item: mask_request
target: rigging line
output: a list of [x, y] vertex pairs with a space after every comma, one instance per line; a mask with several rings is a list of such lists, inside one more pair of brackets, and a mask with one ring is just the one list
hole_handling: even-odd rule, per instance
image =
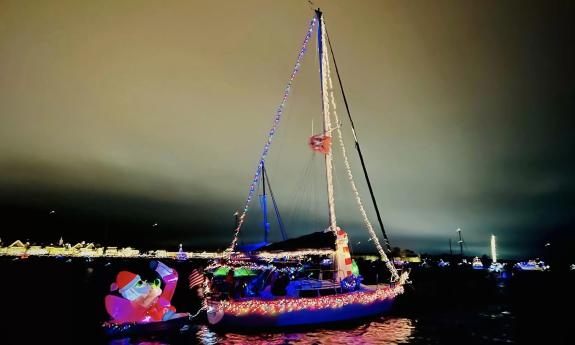
[[267, 186], [268, 186], [269, 192], [271, 196], [274, 209], [278, 223], [282, 237], [284, 241], [288, 238], [287, 237], [284, 226], [276, 201], [267, 172], [267, 170], [264, 170], [264, 174]]
[[[338, 129], [338, 138], [347, 173], [351, 186], [356, 198], [356, 203], [357, 203], [364, 222], [367, 228], [371, 238], [379, 253], [383, 262], [391, 273], [394, 280], [400, 279], [397, 270], [393, 264], [388, 258], [377, 237], [370, 222], [356, 187], [347, 155], [343, 140], [343, 136], [340, 129]], [[330, 90], [331, 99], [334, 110], [334, 115], [337, 120], [337, 113], [335, 110], [335, 101], [333, 95], [333, 90]]]
[[208, 307], [209, 306], [205, 305], [201, 307], [196, 313], [192, 315], [190, 314], [188, 317], [189, 320], [191, 320], [196, 317], [203, 311], [208, 309]]
[[301, 230], [304, 226], [305, 220], [309, 218], [311, 208], [314, 206], [310, 201], [313, 194], [313, 175], [315, 159], [314, 152], [310, 152], [310, 156], [305, 165], [305, 169], [293, 190], [294, 195], [297, 195], [297, 199], [293, 197], [293, 209], [289, 218], [291, 224], [290, 228], [295, 230], [296, 232]]
[[[312, 195], [311, 199], [310, 218], [311, 220], [310, 225], [314, 232], [319, 230], [317, 229], [322, 229], [322, 225], [326, 222], [323, 217], [323, 212], [320, 212], [320, 200], [322, 203], [324, 202], [323, 197], [324, 196], [323, 189], [324, 182], [323, 181], [323, 176], [319, 172], [323, 169], [323, 164], [319, 158], [316, 158], [313, 163], [314, 163], [314, 173], [311, 174], [311, 191]], [[314, 158], [319, 156], [315, 152], [311, 152]], [[321, 211], [323, 211], [323, 207], [321, 207]], [[322, 189], [320, 192], [320, 188]]]
[[342, 94], [348, 117], [350, 121], [356, 149], [358, 153], [371, 197], [376, 213], [379, 224], [383, 235], [386, 248], [391, 253], [391, 245], [388, 237], [385, 230], [377, 203], [375, 197], [371, 183], [368, 174], [361, 149], [358, 141], [357, 136], [347, 100], [338, 68], [335, 58], [332, 45], [327, 30], [325, 28], [331, 55], [333, 60], [336, 73]]
[[[354, 195], [365, 225], [367, 228], [372, 240], [377, 248], [382, 260], [392, 275], [392, 280], [394, 281], [401, 280], [393, 263], [393, 262], [389, 260], [376, 235], [370, 222], [357, 189], [355, 183], [347, 155], [340, 126], [339, 125], [336, 129], [338, 135], [338, 139], [347, 173]], [[330, 65], [328, 60], [326, 71], [328, 82], [328, 92], [333, 110], [334, 122], [339, 123], [333, 88]]]
[[248, 195], [244, 204], [244, 208], [234, 231], [234, 237], [226, 251], [226, 258], [229, 259], [234, 251], [239, 237], [239, 233], [244, 222], [255, 190], [255, 185], [259, 180], [265, 159], [268, 154], [273, 138], [273, 137], [277, 130], [284, 110], [285, 105], [289, 96], [292, 84], [300, 68], [302, 59], [305, 53], [316, 23], [316, 19], [314, 16], [310, 23], [298, 55], [287, 85], [284, 90], [282, 100], [276, 111], [274, 118], [273, 124], [268, 134], [268, 137], [260, 156], [260, 160], [249, 189]]
[[308, 232], [310, 225], [310, 221], [313, 217], [314, 213], [314, 208], [317, 208], [318, 206], [316, 199], [317, 194], [316, 187], [316, 176], [318, 169], [316, 168], [318, 164], [319, 160], [317, 159], [318, 155], [314, 152], [311, 152], [312, 158], [310, 162], [308, 175], [307, 176], [305, 185], [303, 189], [304, 195], [304, 201], [301, 206], [302, 208], [299, 219], [301, 230], [306, 229], [305, 233]]
[[309, 158], [304, 167], [300, 173], [298, 179], [295, 184], [288, 200], [288, 204], [292, 206], [288, 210], [287, 218], [289, 221], [289, 227], [293, 229], [297, 228], [298, 222], [295, 216], [301, 214], [303, 209], [302, 205], [306, 205], [306, 200], [307, 194], [303, 193], [307, 190], [305, 182], [309, 180], [309, 176], [312, 169], [312, 165], [314, 158], [313, 151]]

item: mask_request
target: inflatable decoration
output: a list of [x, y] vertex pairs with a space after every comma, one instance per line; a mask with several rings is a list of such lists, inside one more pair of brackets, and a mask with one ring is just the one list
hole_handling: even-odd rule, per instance
[[[144, 280], [137, 274], [127, 271], [122, 271], [117, 274], [116, 281], [112, 283], [110, 289], [111, 293], [105, 297], [105, 307], [112, 320], [104, 324], [104, 328], [111, 334], [120, 333], [129, 329], [136, 325], [164, 322], [171, 320], [189, 320], [189, 313], [177, 313], [175, 307], [171, 305], [171, 300], [174, 294], [178, 278], [177, 272], [173, 269], [158, 261], [152, 261], [149, 266], [158, 274], [161, 279], [157, 278], [151, 282]], [[164, 282], [164, 289], [160, 287]]]

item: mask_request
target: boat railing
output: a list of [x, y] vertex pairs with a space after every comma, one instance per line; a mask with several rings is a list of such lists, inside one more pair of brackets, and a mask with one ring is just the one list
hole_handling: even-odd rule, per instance
[[337, 275], [337, 270], [329, 269], [311, 269], [307, 268], [309, 269], [305, 269], [300, 273], [300, 277], [304, 277], [311, 278], [319, 280], [334, 280]]
[[306, 269], [300, 272], [299, 276], [296, 280], [300, 282], [296, 287], [300, 296], [305, 295], [305, 297], [309, 297], [325, 295], [338, 294], [343, 292], [341, 279], [337, 279], [338, 276], [344, 276], [345, 274], [338, 275], [339, 272], [344, 273], [344, 270], [324, 269]]

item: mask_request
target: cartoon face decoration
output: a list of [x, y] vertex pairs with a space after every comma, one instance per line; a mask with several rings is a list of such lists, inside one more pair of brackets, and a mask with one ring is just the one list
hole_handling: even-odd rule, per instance
[[157, 297], [161, 295], [162, 291], [160, 287], [161, 285], [160, 279], [156, 279], [150, 283], [144, 280], [140, 280], [137, 284], [136, 282], [135, 290], [139, 293], [139, 297], [134, 300], [137, 303], [147, 308], [152, 305], [155, 301]]
[[133, 302], [136, 301], [144, 306], [146, 306], [152, 303], [154, 299], [160, 295], [162, 291], [160, 287], [161, 283], [160, 279], [156, 279], [151, 282], [144, 280], [138, 275], [125, 271], [123, 271], [118, 274], [117, 280], [117, 284], [119, 288], [119, 293], [125, 298]]
[[161, 277], [148, 281], [144, 279], [139, 275], [128, 271], [122, 271], [118, 273], [115, 280], [110, 287], [110, 291], [116, 293], [108, 294], [105, 298], [105, 302], [106, 310], [114, 321], [119, 323], [130, 322], [143, 322], [162, 321], [174, 318], [188, 316], [188, 313], [176, 313], [175, 307], [171, 306], [170, 302], [177, 284], [177, 272], [160, 262], [152, 261], [149, 266]]
[[[133, 292], [138, 296], [145, 296], [151, 293], [153, 289], [160, 289], [160, 285], [161, 285], [160, 279], [155, 278], [155, 280], [150, 283], [149, 283], [145, 280], [139, 279], [136, 283], [133, 288]], [[125, 296], [123, 296], [126, 298], [131, 299]]]

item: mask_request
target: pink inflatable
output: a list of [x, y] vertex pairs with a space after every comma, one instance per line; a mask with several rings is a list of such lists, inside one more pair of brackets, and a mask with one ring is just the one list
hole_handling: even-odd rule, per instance
[[188, 316], [190, 314], [184, 313], [176, 313], [176, 308], [170, 304], [177, 284], [178, 276], [177, 272], [173, 269], [158, 261], [152, 261], [151, 266], [160, 276], [165, 285], [163, 291], [161, 288], [161, 283], [160, 279], [156, 279], [152, 282], [148, 282], [144, 280], [137, 274], [127, 271], [122, 271], [118, 273], [116, 280], [111, 286], [111, 291], [118, 291], [119, 295], [112, 294], [105, 296], [105, 304], [107, 312], [111, 317], [113, 322], [120, 323], [133, 322], [144, 323], [162, 321]]

